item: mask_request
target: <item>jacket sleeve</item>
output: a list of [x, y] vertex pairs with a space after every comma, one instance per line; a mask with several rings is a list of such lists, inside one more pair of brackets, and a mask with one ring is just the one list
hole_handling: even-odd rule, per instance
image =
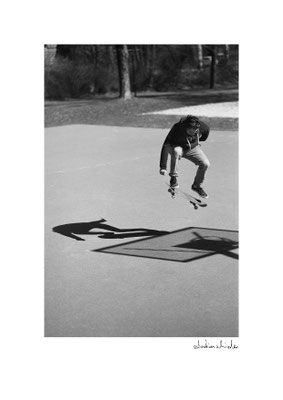
[[199, 140], [202, 141], [206, 141], [209, 135], [210, 129], [204, 122], [200, 121], [200, 130], [201, 136]]
[[176, 125], [175, 123], [170, 130], [165, 140], [166, 145], [167, 143], [173, 145], [176, 140], [177, 133], [178, 127], [177, 123]]
[[166, 148], [166, 144], [164, 143], [161, 149], [159, 165], [160, 169], [164, 169], [165, 170], [167, 169], [168, 153], [167, 149]]

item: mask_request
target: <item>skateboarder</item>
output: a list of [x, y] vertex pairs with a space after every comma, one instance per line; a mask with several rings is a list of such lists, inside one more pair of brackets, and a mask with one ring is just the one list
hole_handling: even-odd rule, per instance
[[160, 160], [160, 174], [164, 176], [167, 172], [167, 166], [168, 154], [171, 154], [170, 174], [170, 185], [173, 189], [179, 187], [177, 179], [178, 175], [178, 166], [180, 158], [185, 158], [191, 161], [198, 166], [195, 178], [191, 188], [195, 191], [202, 197], [207, 198], [207, 194], [201, 186], [204, 180], [206, 171], [210, 165], [209, 160], [201, 149], [201, 146], [199, 142], [206, 140], [209, 134], [210, 128], [195, 116], [189, 115], [187, 117], [181, 118], [179, 122], [173, 125], [162, 146]]

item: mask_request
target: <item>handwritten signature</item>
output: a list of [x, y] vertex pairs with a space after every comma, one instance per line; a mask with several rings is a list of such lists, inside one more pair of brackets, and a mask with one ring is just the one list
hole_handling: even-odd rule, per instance
[[233, 349], [238, 349], [238, 346], [235, 344], [233, 344], [233, 340], [231, 340], [228, 344], [226, 343], [222, 340], [220, 340], [219, 344], [210, 344], [206, 338], [203, 344], [199, 339], [197, 345], [194, 345], [193, 347], [194, 349], [209, 348], [222, 349], [220, 348]]

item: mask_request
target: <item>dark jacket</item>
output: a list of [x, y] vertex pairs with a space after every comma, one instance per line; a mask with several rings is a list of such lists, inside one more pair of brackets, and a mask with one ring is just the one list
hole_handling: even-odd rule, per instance
[[[181, 146], [185, 151], [191, 148], [190, 144], [195, 143], [193, 142], [197, 139], [190, 137], [186, 131], [188, 127], [185, 118], [181, 118], [181, 119], [178, 123], [174, 124], [167, 136], [165, 140], [164, 145], [169, 144], [174, 147]], [[210, 129], [206, 124], [200, 121], [199, 133], [199, 141], [205, 141], [209, 135]]]

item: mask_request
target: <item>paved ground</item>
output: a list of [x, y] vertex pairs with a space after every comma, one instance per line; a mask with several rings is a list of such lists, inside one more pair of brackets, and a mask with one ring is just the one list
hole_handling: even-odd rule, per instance
[[[207, 208], [195, 210], [182, 197], [171, 200], [165, 185], [168, 178], [158, 175], [158, 167], [160, 147], [168, 130], [88, 125], [74, 125], [46, 129], [45, 156], [45, 229], [45, 299], [45, 336], [155, 336], [230, 337], [238, 335], [238, 262], [237, 257], [238, 205], [238, 135], [236, 131], [212, 131], [208, 141], [201, 146], [212, 163], [205, 186], [210, 195]], [[183, 189], [189, 189], [196, 167], [187, 160], [182, 160], [180, 168], [180, 183]]]

